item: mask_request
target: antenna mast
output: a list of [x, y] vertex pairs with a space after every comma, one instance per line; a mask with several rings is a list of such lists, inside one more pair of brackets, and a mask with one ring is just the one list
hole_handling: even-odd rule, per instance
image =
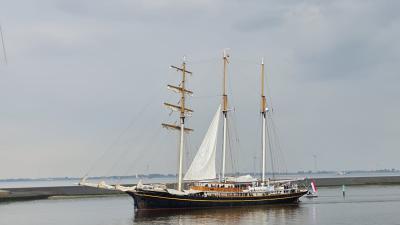
[[180, 93], [180, 106], [167, 103], [164, 103], [165, 106], [173, 111], [180, 112], [180, 122], [179, 126], [177, 125], [163, 123], [162, 125], [164, 128], [178, 130], [180, 131], [180, 141], [179, 151], [178, 174], [178, 185], [177, 190], [182, 191], [183, 164], [184, 138], [184, 132], [189, 132], [194, 130], [189, 128], [185, 128], [185, 120], [186, 116], [190, 116], [193, 110], [189, 109], [185, 107], [185, 100], [186, 94], [191, 95], [193, 94], [193, 92], [185, 89], [186, 74], [192, 74], [192, 72], [186, 70], [186, 61], [184, 56], [182, 64], [182, 67], [170, 66], [174, 69], [182, 73], [182, 78], [181, 82], [179, 86], [168, 85], [167, 88], [175, 92]]
[[228, 49], [225, 49], [223, 53], [223, 59], [224, 63], [223, 72], [223, 107], [222, 111], [223, 115], [223, 144], [222, 163], [222, 176], [221, 176], [224, 181], [225, 177], [225, 169], [226, 151], [226, 147], [227, 127], [227, 120], [228, 104], [228, 100], [226, 91], [227, 65], [229, 63], [228, 58], [231, 57], [227, 54], [226, 50]]

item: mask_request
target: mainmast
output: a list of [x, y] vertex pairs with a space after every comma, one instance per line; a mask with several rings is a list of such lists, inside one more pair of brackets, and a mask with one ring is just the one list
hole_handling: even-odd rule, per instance
[[223, 143], [222, 162], [222, 179], [225, 179], [225, 164], [226, 156], [227, 128], [227, 120], [228, 104], [228, 100], [226, 90], [227, 65], [229, 62], [228, 60], [229, 56], [225, 50], [224, 49], [223, 56], [224, 65], [223, 70], [223, 107], [222, 111], [223, 115]]
[[261, 105], [262, 125], [262, 185], [264, 185], [265, 181], [265, 171], [266, 153], [266, 115], [267, 111], [266, 98], [264, 94], [264, 59], [262, 59], [261, 66]]
[[185, 89], [186, 74], [192, 74], [192, 72], [186, 70], [186, 63], [184, 57], [182, 67], [170, 66], [174, 69], [182, 73], [182, 79], [180, 85], [176, 86], [170, 85], [166, 86], [171, 90], [180, 94], [180, 105], [175, 105], [168, 103], [164, 103], [164, 105], [174, 111], [180, 112], [180, 123], [178, 127], [178, 125], [168, 124], [163, 123], [162, 126], [168, 129], [174, 129], [180, 131], [180, 138], [178, 168], [178, 185], [177, 190], [182, 191], [183, 164], [184, 138], [184, 132], [194, 131], [193, 130], [185, 127], [185, 118], [190, 115], [194, 111], [185, 107], [185, 98], [187, 94], [192, 96], [193, 92], [192, 91]]

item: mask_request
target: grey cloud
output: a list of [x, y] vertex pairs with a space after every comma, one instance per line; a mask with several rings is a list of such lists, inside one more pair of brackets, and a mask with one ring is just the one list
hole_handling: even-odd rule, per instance
[[58, 0], [55, 4], [55, 8], [64, 13], [77, 16], [90, 18], [102, 21], [116, 21], [124, 23], [141, 22], [149, 23], [156, 22], [161, 24], [165, 23], [178, 22], [183, 23], [188, 20], [191, 20], [206, 13], [209, 8], [212, 4], [208, 1], [204, 1], [200, 2], [196, 1], [191, 1], [183, 2], [171, 0], [172, 1], [145, 1], [141, 0], [133, 1], [110, 1], [104, 0], [98, 1], [92, 0], [76, 1]]
[[[399, 143], [396, 134], [400, 125], [397, 119], [400, 108], [397, 99], [400, 94], [398, 89], [399, 31], [398, 1], [248, 1], [136, 1], [65, 1], [38, 0], [19, 3], [9, 1], [0, 8], [1, 19], [9, 55], [9, 66], [0, 65], [0, 101], [2, 105], [0, 113], [0, 153], [8, 159], [0, 162], [0, 177], [80, 176], [129, 124], [133, 118], [138, 120], [122, 139], [96, 166], [95, 175], [102, 175], [145, 172], [148, 163], [151, 172], [175, 172], [176, 136], [160, 129], [160, 122], [175, 120], [162, 106], [163, 101], [177, 101], [177, 97], [165, 90], [165, 84], [178, 82], [178, 75], [167, 67], [172, 64], [179, 64], [183, 54], [188, 56], [190, 69], [195, 73], [188, 83], [196, 95], [188, 101], [195, 110], [194, 116], [187, 121], [196, 130], [190, 138], [189, 160], [200, 142], [216, 106], [220, 102], [221, 74], [221, 49], [230, 47], [232, 56], [229, 68], [230, 101], [236, 110], [236, 127], [240, 137], [240, 149], [233, 150], [241, 171], [253, 170], [253, 157], [259, 153], [258, 93], [259, 63], [261, 55], [266, 58], [269, 87], [275, 110], [274, 118], [278, 129], [288, 171], [311, 169], [312, 154], [318, 154], [320, 169], [378, 169], [375, 162], [378, 157], [384, 167], [397, 167]], [[369, 155], [360, 160], [359, 154]]]
[[258, 31], [266, 29], [272, 29], [282, 25], [284, 22], [284, 18], [283, 18], [278, 15], [271, 15], [271, 14], [267, 12], [263, 12], [255, 15], [249, 18], [243, 18], [243, 20], [240, 20], [235, 23], [234, 22], [233, 28], [236, 29], [241, 32], [247, 32]]

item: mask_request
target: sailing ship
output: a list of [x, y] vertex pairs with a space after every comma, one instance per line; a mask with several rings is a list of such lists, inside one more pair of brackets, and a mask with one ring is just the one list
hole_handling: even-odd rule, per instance
[[[227, 177], [226, 170], [227, 127], [228, 115], [228, 97], [226, 88], [227, 68], [229, 61], [229, 56], [225, 50], [223, 56], [223, 79], [222, 104], [219, 105], [202, 142], [187, 172], [183, 175], [184, 134], [194, 130], [185, 126], [186, 118], [194, 112], [186, 106], [186, 97], [194, 93], [186, 88], [186, 82], [188, 74], [193, 74], [187, 68], [185, 58], [180, 67], [170, 66], [182, 75], [181, 83], [177, 86], [167, 85], [168, 89], [172, 90], [180, 95], [179, 105], [164, 103], [166, 107], [179, 113], [180, 124], [173, 124], [163, 123], [162, 126], [168, 129], [180, 131], [177, 182], [176, 188], [170, 188], [163, 184], [144, 184], [140, 182], [134, 187], [113, 186], [104, 184], [93, 185], [83, 180], [80, 184], [82, 185], [121, 190], [133, 197], [135, 209], [139, 210], [158, 209], [172, 209], [183, 208], [188, 209], [212, 207], [226, 207], [273, 204], [282, 203], [297, 203], [300, 197], [306, 194], [307, 190], [299, 187], [294, 180], [271, 180], [266, 178], [266, 120], [268, 111], [266, 98], [264, 94], [264, 61], [261, 62], [261, 108], [260, 112], [262, 116], [262, 172], [260, 180], [249, 176]], [[216, 146], [220, 120], [221, 115], [223, 120], [222, 162], [220, 177], [217, 179], [216, 162]]]

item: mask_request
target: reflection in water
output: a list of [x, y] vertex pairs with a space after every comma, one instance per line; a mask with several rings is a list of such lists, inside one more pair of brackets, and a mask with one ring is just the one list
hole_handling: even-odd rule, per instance
[[311, 214], [312, 212], [311, 219], [312, 223], [310, 224], [317, 224], [317, 208], [315, 204], [311, 205]]
[[133, 220], [134, 224], [164, 223], [169, 224], [285, 224], [299, 217], [298, 215], [304, 213], [305, 208], [301, 207], [297, 204], [291, 205], [256, 206], [248, 207], [222, 208], [213, 208], [189, 210], [158, 210], [136, 211]]

